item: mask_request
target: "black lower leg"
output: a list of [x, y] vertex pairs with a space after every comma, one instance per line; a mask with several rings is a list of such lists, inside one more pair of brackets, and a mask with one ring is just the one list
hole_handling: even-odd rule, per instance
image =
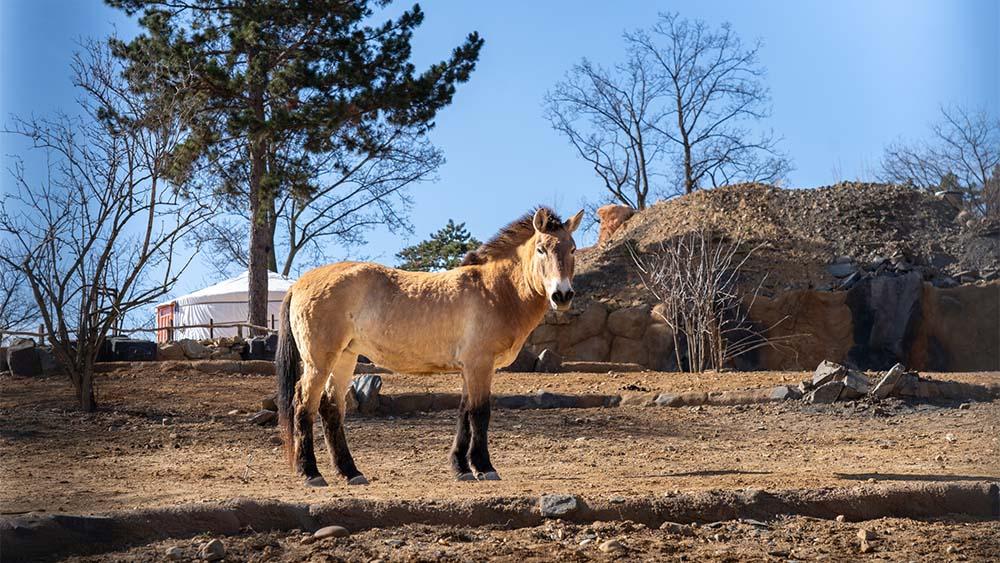
[[456, 428], [456, 434], [452, 450], [450, 456], [452, 467], [456, 475], [463, 475], [471, 472], [468, 460], [470, 440], [470, 420], [468, 414], [467, 402], [464, 395], [460, 403], [459, 412]]
[[335, 400], [324, 393], [320, 403], [319, 411], [324, 424], [325, 439], [333, 463], [340, 474], [349, 480], [362, 474], [356, 466], [348, 446], [341, 416]]
[[471, 442], [469, 452], [470, 461], [477, 472], [484, 473], [495, 471], [490, 459], [488, 448], [488, 428], [491, 415], [491, 406], [488, 400], [482, 404], [472, 408], [468, 412], [471, 428]]
[[296, 405], [294, 416], [294, 435], [296, 458], [296, 468], [299, 474], [311, 479], [320, 476], [315, 457], [313, 442], [313, 419], [309, 412], [300, 405]]

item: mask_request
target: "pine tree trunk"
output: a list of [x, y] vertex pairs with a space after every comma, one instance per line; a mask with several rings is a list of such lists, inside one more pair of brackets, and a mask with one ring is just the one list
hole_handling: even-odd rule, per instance
[[[267, 326], [268, 286], [268, 275], [272, 252], [273, 233], [268, 224], [266, 209], [266, 194], [262, 193], [263, 159], [259, 146], [251, 146], [250, 206], [250, 237], [248, 295], [249, 323], [259, 326]], [[250, 334], [258, 334], [260, 331], [253, 330]]]

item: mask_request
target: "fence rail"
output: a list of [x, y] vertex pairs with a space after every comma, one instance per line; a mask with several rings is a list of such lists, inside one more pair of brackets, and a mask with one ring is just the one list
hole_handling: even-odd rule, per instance
[[[123, 335], [129, 335], [142, 332], [149, 333], [158, 333], [162, 331], [168, 331], [168, 341], [173, 340], [173, 330], [179, 330], [205, 328], [209, 329], [209, 338], [214, 338], [214, 329], [229, 328], [237, 328], [238, 336], [242, 337], [244, 328], [267, 333], [276, 333], [275, 320], [272, 315], [272, 327], [261, 326], [245, 322], [228, 322], [216, 323], [211, 320], [206, 324], [180, 325], [173, 325], [155, 328], [147, 328], [143, 327], [127, 329], [112, 329], [112, 336]], [[0, 330], [0, 342], [7, 336], [38, 338], [42, 343], [46, 340], [51, 341], [52, 333], [46, 332], [43, 326], [39, 326], [38, 332]]]

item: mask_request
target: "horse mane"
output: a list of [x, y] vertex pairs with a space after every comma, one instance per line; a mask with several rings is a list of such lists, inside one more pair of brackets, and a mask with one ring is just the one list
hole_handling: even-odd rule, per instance
[[499, 232], [477, 249], [468, 253], [463, 260], [461, 266], [484, 264], [489, 261], [510, 255], [515, 249], [526, 242], [534, 234], [533, 217], [540, 210], [545, 212], [546, 216], [544, 232], [552, 232], [563, 228], [563, 222], [553, 210], [544, 206], [539, 206], [503, 227]]

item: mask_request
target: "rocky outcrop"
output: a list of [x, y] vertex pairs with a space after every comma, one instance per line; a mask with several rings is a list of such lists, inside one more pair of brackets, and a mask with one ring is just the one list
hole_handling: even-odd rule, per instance
[[630, 218], [635, 214], [635, 210], [631, 206], [610, 204], [598, 208], [596, 212], [600, 222], [600, 227], [598, 239], [598, 244], [604, 243]]

